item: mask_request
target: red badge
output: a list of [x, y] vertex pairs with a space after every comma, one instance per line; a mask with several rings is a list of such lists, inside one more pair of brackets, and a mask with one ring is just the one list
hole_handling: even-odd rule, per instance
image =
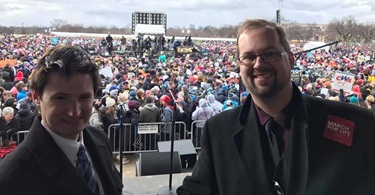
[[353, 136], [355, 125], [354, 121], [350, 121], [345, 119], [330, 115], [328, 115], [324, 132], [324, 137], [331, 140], [338, 142], [345, 145], [350, 146], [352, 145]]

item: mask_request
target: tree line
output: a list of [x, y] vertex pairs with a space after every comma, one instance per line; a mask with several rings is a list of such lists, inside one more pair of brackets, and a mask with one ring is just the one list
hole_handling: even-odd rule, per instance
[[[340, 19], [335, 18], [327, 24], [317, 24], [315, 23], [303, 24], [295, 22], [290, 22], [282, 24], [287, 36], [288, 40], [295, 40], [304, 42], [312, 40], [329, 42], [331, 41], [338, 40], [347, 43], [371, 43], [375, 38], [375, 24], [367, 23], [360, 23], [356, 21], [355, 17], [351, 16], [347, 16]], [[130, 26], [122, 27], [118, 27], [114, 26], [110, 27], [102, 26], [86, 26], [78, 24], [70, 24], [67, 20], [59, 19], [55, 19], [50, 22], [50, 27], [18, 27], [12, 26], [8, 27], [4, 26], [0, 26], [0, 33], [15, 34], [26, 34], [47, 33], [51, 31], [89, 33], [101, 33], [106, 34], [109, 32], [112, 34], [131, 34], [132, 31]], [[213, 38], [235, 38], [239, 24], [235, 25], [224, 25], [219, 27], [211, 26], [207, 26], [195, 28], [169, 27], [167, 30], [167, 35], [172, 36], [212, 37]]]

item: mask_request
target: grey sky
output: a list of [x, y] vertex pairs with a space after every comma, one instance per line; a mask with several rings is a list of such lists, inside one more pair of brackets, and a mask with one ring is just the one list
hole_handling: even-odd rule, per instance
[[[63, 19], [73, 24], [104, 26], [110, 27], [111, 26], [123, 27], [131, 24], [131, 13], [135, 11], [142, 12], [152, 11], [155, 12], [165, 12], [168, 16], [168, 26], [178, 26], [187, 27], [191, 24], [198, 26], [204, 26], [208, 25], [217, 26], [221, 26], [227, 24], [235, 25], [247, 18], [255, 18], [274, 19], [276, 10], [279, 7], [278, 0], [99, 0], [0, 0], [0, 25], [11, 26], [20, 26], [23, 22], [25, 26], [48, 26], [53, 19]], [[294, 21], [302, 23], [315, 23], [322, 24], [330, 22], [334, 18], [340, 19], [345, 16], [352, 15], [360, 22], [367, 22], [375, 21], [375, 0], [284, 0], [282, 4], [282, 13], [284, 18], [288, 21]]]

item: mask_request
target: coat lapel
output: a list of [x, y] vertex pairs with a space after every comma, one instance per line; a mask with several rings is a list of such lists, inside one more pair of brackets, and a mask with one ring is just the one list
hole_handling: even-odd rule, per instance
[[38, 162], [43, 170], [45, 175], [49, 178], [49, 183], [56, 183], [62, 190], [66, 191], [66, 194], [91, 194], [90, 190], [86, 182], [80, 177], [75, 168], [71, 163], [62, 150], [61, 150], [47, 131], [41, 124], [40, 117], [37, 117], [34, 122], [24, 142], [29, 147], [30, 151]]
[[275, 180], [280, 179], [284, 181], [287, 189], [287, 194], [305, 194], [305, 190], [307, 185], [308, 171], [308, 142], [307, 109], [302, 96], [297, 87], [293, 85], [294, 87], [294, 94], [293, 101], [296, 101], [292, 117], [291, 136], [276, 172], [271, 168], [273, 167], [268, 150], [267, 137], [266, 133], [260, 125], [257, 113], [254, 105], [251, 96], [248, 97], [240, 113], [239, 120], [242, 127], [233, 134], [233, 139], [236, 150], [245, 170], [244, 171], [252, 184], [254, 184], [257, 194], [272, 194], [274, 185], [272, 181], [275, 174]]
[[253, 188], [256, 194], [271, 194], [270, 185], [272, 184], [270, 176], [274, 170], [270, 170], [265, 167], [269, 167], [271, 161], [267, 160], [269, 158], [264, 151], [264, 146], [268, 144], [264, 144], [266, 136], [265, 133], [260, 126], [259, 120], [253, 103], [251, 100], [251, 96], [249, 96], [242, 109], [240, 113], [239, 120], [242, 127], [237, 131], [233, 134], [233, 138], [234, 144], [236, 148], [237, 153], [243, 165], [244, 171], [249, 179], [249, 183]]
[[291, 135], [288, 142], [283, 155], [277, 169], [276, 180], [283, 181], [284, 184], [287, 190], [286, 193], [293, 195], [305, 194], [305, 190], [307, 185], [308, 171], [308, 143], [309, 137], [308, 137], [307, 114], [307, 110], [302, 96], [297, 87], [293, 85], [294, 89], [292, 101], [296, 102], [293, 106], [293, 111], [291, 125]]
[[[91, 157], [95, 168], [100, 178], [105, 194], [115, 194], [119, 192], [115, 190], [121, 190], [122, 187], [121, 184], [118, 184], [120, 178], [116, 178], [117, 171], [112, 161], [112, 153], [109, 152], [107, 147], [105, 141], [96, 136], [91, 130], [86, 128], [83, 132], [84, 134], [84, 142]], [[119, 187], [119, 189], [115, 188]]]

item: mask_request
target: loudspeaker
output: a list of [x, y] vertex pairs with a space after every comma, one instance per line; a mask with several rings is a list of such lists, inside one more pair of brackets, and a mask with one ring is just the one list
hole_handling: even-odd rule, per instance
[[[197, 157], [196, 152], [196, 151], [192, 142], [192, 140], [178, 140], [174, 141], [174, 151], [176, 151], [179, 153], [183, 169], [184, 168], [193, 168], [196, 162]], [[171, 146], [170, 148], [171, 141], [161, 141], [163, 142], [158, 142], [158, 151], [161, 152], [166, 152], [171, 150]]]
[[[137, 176], [155, 175], [164, 174], [169, 174], [170, 170], [170, 152], [151, 152], [149, 153], [140, 153], [138, 161], [136, 163], [136, 170]], [[172, 173], [182, 173], [181, 163], [178, 152], [173, 152], [173, 162]]]

